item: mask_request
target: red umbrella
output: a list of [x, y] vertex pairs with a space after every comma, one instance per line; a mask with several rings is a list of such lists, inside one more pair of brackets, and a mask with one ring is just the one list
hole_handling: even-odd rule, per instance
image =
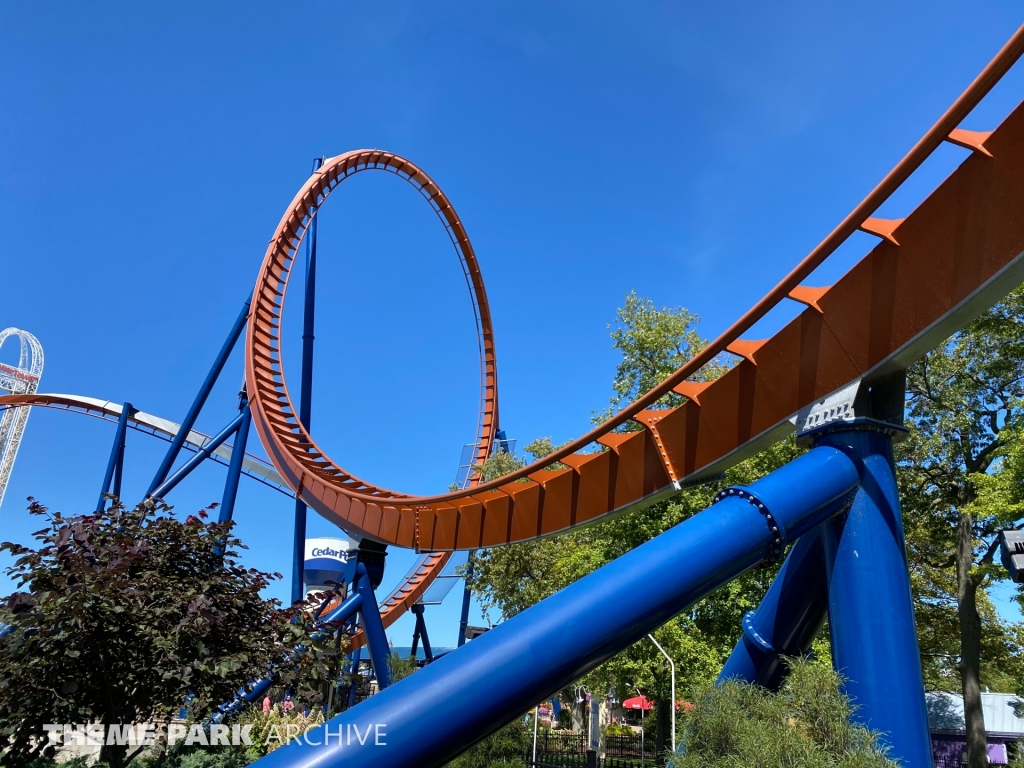
[[639, 710], [648, 711], [652, 709], [652, 704], [646, 697], [642, 696], [625, 699], [622, 703], [622, 707], [625, 709]]

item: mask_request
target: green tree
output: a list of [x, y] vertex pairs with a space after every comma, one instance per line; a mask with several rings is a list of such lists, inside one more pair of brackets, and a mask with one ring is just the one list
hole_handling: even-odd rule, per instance
[[985, 591], [1007, 575], [995, 561], [1001, 528], [1020, 527], [1024, 512], [1020, 496], [1021, 481], [1019, 447], [1014, 438], [1020, 429], [1024, 388], [1024, 290], [1019, 289], [907, 370], [907, 415], [913, 430], [897, 451], [908, 548], [918, 606], [923, 665], [931, 683], [947, 688], [951, 678], [959, 677], [967, 724], [969, 768], [980, 768], [988, 763], [980, 694], [985, 675], [997, 672], [1002, 685], [1015, 675], [1017, 688], [1022, 682], [1020, 629], [999, 619]]
[[[657, 309], [652, 301], [631, 291], [625, 298], [623, 307], [617, 309], [615, 321], [608, 325], [613, 347], [622, 355], [611, 384], [613, 392], [608, 410], [594, 413], [593, 421], [598, 424], [608, 419], [622, 408], [648, 392], [707, 346], [707, 341], [700, 336], [696, 328], [700, 318], [683, 307]], [[713, 381], [728, 369], [720, 356], [704, 367], [692, 378], [696, 381]], [[680, 405], [684, 398], [674, 393], [669, 393], [660, 399], [655, 407], [665, 408]], [[640, 426], [627, 424], [624, 429], [639, 429]]]
[[[25, 765], [40, 753], [44, 723], [102, 723], [106, 725], [154, 722], [174, 714], [191, 694], [193, 716], [200, 717], [222, 702], [229, 701], [240, 687], [265, 675], [269, 665], [278, 665], [281, 683], [294, 685], [297, 697], [313, 705], [319, 702], [333, 647], [313, 631], [311, 616], [302, 602], [283, 610], [277, 601], [262, 598], [259, 592], [278, 576], [243, 567], [237, 560], [241, 542], [231, 535], [231, 524], [206, 523], [206, 510], [179, 521], [165, 504], [144, 505], [128, 510], [116, 502], [105, 512], [69, 517], [48, 510], [33, 500], [28, 512], [45, 519], [46, 525], [35, 533], [36, 549], [5, 541], [0, 548], [17, 558], [7, 572], [17, 580], [19, 589], [0, 606], [0, 622], [14, 628], [0, 644], [0, 732], [4, 765]], [[100, 757], [113, 768], [122, 768], [142, 750], [108, 744]], [[295, 658], [295, 645], [302, 645], [313, 651]]]
[[[507, 619], [708, 507], [724, 484], [748, 484], [798, 455], [794, 440], [786, 440], [729, 470], [725, 480], [691, 488], [654, 505], [548, 539], [536, 540], [478, 552], [471, 584], [486, 612], [495, 610]], [[706, 345], [695, 329], [698, 318], [683, 308], [660, 308], [633, 293], [628, 294], [611, 327], [612, 346], [622, 355], [612, 383], [611, 408], [594, 419], [600, 421], [655, 386]], [[656, 631], [655, 636], [676, 663], [679, 687], [712, 682], [737, 641], [743, 613], [759, 604], [777, 568], [754, 569]], [[589, 691], [601, 696], [613, 687], [623, 700], [639, 691], [658, 702], [659, 738], [663, 745], [673, 711], [667, 665], [649, 640], [643, 639], [607, 662], [581, 681]], [[481, 469], [485, 480], [501, 476], [525, 464], [521, 457], [495, 454]], [[527, 445], [525, 450], [537, 460], [556, 448], [551, 438], [541, 438]], [[726, 369], [720, 360], [702, 370], [700, 380], [717, 377]], [[672, 394], [659, 403], [662, 408], [680, 404], [682, 399]], [[562, 697], [572, 706], [576, 697], [569, 695]]]
[[[1024, 290], [1020, 290], [908, 370], [908, 440], [896, 448], [923, 670], [928, 688], [963, 691], [975, 767], [984, 761], [984, 735], [980, 706], [980, 686], [1024, 692], [1024, 627], [1001, 619], [986, 591], [1006, 574], [994, 561], [1000, 529], [1024, 525], [1024, 445], [1021, 406], [1024, 383]], [[485, 608], [509, 617], [707, 507], [723, 482], [685, 490], [661, 503], [547, 540], [534, 541], [479, 553], [473, 585]], [[613, 345], [623, 356], [614, 376], [611, 408], [594, 419], [601, 421], [669, 375], [677, 366], [705, 345], [694, 327], [698, 319], [683, 309], [655, 308], [651, 301], [629, 294], [612, 330]], [[777, 569], [766, 567], [745, 574], [654, 633], [676, 662], [681, 683], [711, 683], [737, 638], [743, 613], [758, 604]], [[602, 693], [613, 684], [622, 699], [639, 689], [660, 702], [668, 702], [666, 667], [650, 643], [642, 640], [590, 674], [584, 682], [592, 692]], [[800, 450], [788, 439], [727, 471], [724, 484], [748, 484], [794, 458]], [[815, 641], [818, 657], [828, 657], [827, 637]], [[721, 373], [721, 360], [702, 372], [709, 379]], [[503, 473], [503, 467], [493, 466], [493, 477]], [[677, 402], [666, 397], [663, 407]]]
[[527, 728], [522, 717], [520, 717], [474, 745], [447, 764], [447, 768], [525, 768], [524, 758], [532, 742], [531, 732]]
[[389, 679], [392, 684], [416, 672], [418, 669], [417, 660], [412, 656], [405, 658], [399, 655], [396, 651], [392, 650], [387, 658], [387, 662], [389, 674]]

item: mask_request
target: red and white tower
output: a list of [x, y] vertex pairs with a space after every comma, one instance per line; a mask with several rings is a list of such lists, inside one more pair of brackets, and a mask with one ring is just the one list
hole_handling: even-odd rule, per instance
[[[41, 344], [32, 334], [17, 328], [11, 327], [0, 331], [0, 349], [8, 338], [17, 337], [20, 342], [19, 360], [17, 366], [0, 363], [0, 395], [33, 395], [37, 390], [43, 367], [44, 358]], [[29, 414], [30, 408], [8, 408], [0, 411], [0, 506], [3, 500]]]

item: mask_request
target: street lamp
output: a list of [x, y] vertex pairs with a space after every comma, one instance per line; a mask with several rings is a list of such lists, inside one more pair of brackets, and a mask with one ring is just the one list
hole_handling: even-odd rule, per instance
[[633, 688], [636, 690], [640, 700], [641, 722], [641, 768], [644, 768], [645, 750], [645, 739], [644, 716], [644, 705], [646, 704], [646, 700], [639, 688], [636, 684], [633, 684]]
[[672, 702], [671, 709], [671, 749], [674, 756], [676, 750], [676, 714], [675, 710], [676, 704], [675, 671], [675, 666], [672, 659], [655, 639], [652, 634], [648, 634], [648, 637], [669, 663], [671, 671], [671, 698]]
[[533, 719], [533, 739], [532, 762], [536, 766], [537, 758], [537, 741], [538, 731], [539, 709], [539, 704], [534, 708]]

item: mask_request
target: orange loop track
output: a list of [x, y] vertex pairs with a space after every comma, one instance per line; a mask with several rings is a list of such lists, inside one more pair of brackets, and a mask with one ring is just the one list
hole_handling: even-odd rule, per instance
[[[955, 103], [868, 196], [815, 249], [745, 315], [665, 381], [605, 423], [538, 462], [495, 481], [436, 496], [412, 496], [361, 481], [331, 460], [297, 422], [281, 364], [281, 311], [293, 263], [313, 209], [348, 175], [371, 168], [390, 169], [420, 188], [446, 222], [482, 293], [482, 282], [469, 239], [452, 206], [434, 182], [411, 163], [386, 151], [360, 150], [331, 158], [300, 190], [275, 231], [256, 282], [246, 348], [246, 373], [256, 426], [275, 467], [310, 507], [345, 528], [390, 544], [432, 551], [495, 546], [557, 533], [661, 496], [717, 473], [792, 430], [792, 416], [853, 381], [874, 379], [905, 366], [1021, 283], [1024, 236], [1024, 111], [1019, 107], [991, 133], [961, 130], [960, 123], [1024, 51], [1023, 26]], [[904, 219], [884, 220], [872, 215], [944, 140], [969, 149], [972, 154], [924, 201]], [[876, 247], [834, 285], [822, 288], [801, 284], [858, 229], [881, 237]], [[787, 297], [807, 308], [769, 339], [753, 341], [740, 338]], [[719, 379], [707, 385], [691, 379], [724, 350], [742, 360]], [[677, 409], [654, 409], [660, 398], [673, 391], [687, 399]], [[557, 460], [570, 467], [555, 471], [544, 469]], [[641, 431], [617, 431], [629, 420]]]

